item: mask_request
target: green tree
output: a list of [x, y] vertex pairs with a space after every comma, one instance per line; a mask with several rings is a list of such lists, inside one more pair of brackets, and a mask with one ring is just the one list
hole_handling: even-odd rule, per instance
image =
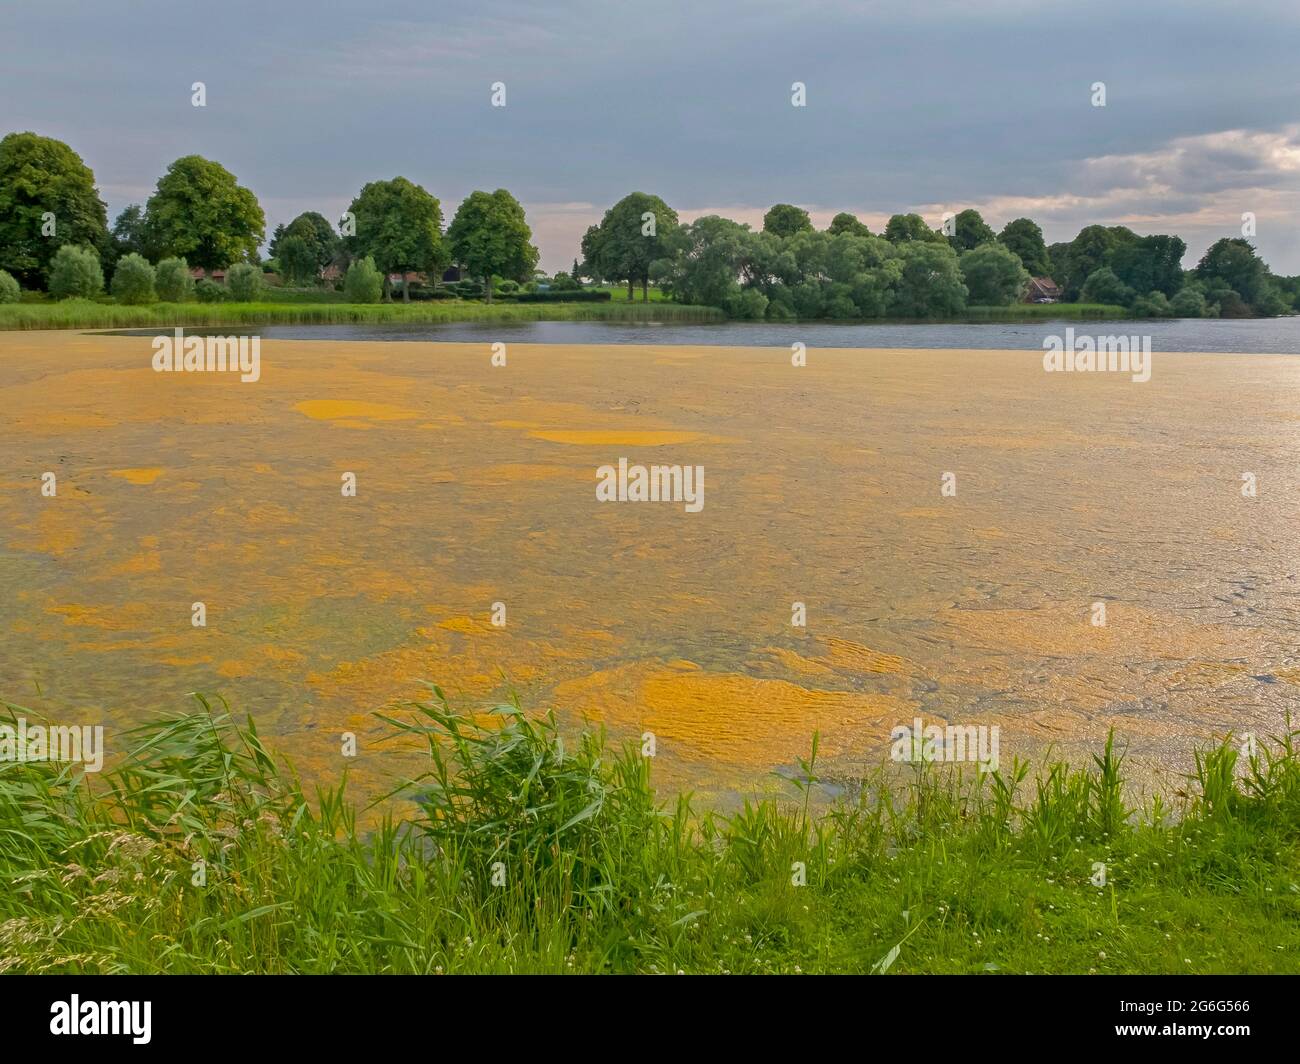
[[232, 299], [238, 302], [255, 302], [260, 298], [263, 284], [261, 268], [250, 263], [236, 263], [226, 270], [226, 286]]
[[[280, 237], [296, 237], [304, 241], [310, 251], [313, 267], [309, 275], [314, 281], [320, 271], [334, 262], [341, 248], [341, 240], [328, 220], [318, 212], [311, 211], [300, 214], [280, 233]], [[271, 253], [276, 256], [281, 246], [277, 243]]]
[[1000, 243], [990, 242], [966, 252], [960, 256], [960, 267], [963, 279], [968, 291], [968, 300], [971, 305], [990, 306], [1007, 306], [1018, 302], [1030, 280], [1030, 275], [1015, 252]]
[[347, 271], [344, 282], [344, 292], [346, 301], [350, 303], [362, 303], [366, 304], [379, 302], [383, 295], [384, 279], [371, 257], [367, 256], [352, 262]]
[[958, 257], [945, 241], [908, 240], [899, 245], [898, 252], [902, 267], [891, 305], [891, 313], [903, 317], [920, 317], [943, 316], [959, 313], [966, 304], [967, 289], [962, 280]]
[[1186, 250], [1186, 244], [1176, 236], [1153, 235], [1119, 243], [1110, 254], [1108, 264], [1123, 283], [1138, 292], [1160, 291], [1167, 297], [1176, 294], [1184, 285], [1181, 262]]
[[948, 243], [947, 238], [940, 232], [929, 227], [921, 216], [916, 214], [894, 214], [888, 221], [884, 234], [885, 239], [895, 244], [900, 244], [915, 241]]
[[1019, 218], [1007, 223], [998, 237], [998, 241], [1018, 256], [1025, 269], [1034, 277], [1051, 276], [1052, 265], [1040, 227], [1029, 218]]
[[218, 163], [196, 155], [188, 155], [173, 162], [157, 184], [156, 190], [146, 204], [144, 229], [147, 246], [156, 257], [184, 257], [191, 263], [208, 271], [224, 268], [235, 262], [255, 259], [265, 231], [265, 218], [254, 194], [238, 184], [235, 176]]
[[103, 291], [103, 275], [98, 254], [91, 248], [66, 244], [61, 246], [55, 254], [50, 266], [48, 291], [57, 299], [77, 297], [91, 299]]
[[156, 302], [155, 281], [155, 270], [145, 258], [137, 253], [131, 252], [119, 259], [114, 270], [111, 285], [111, 293], [119, 302], [129, 305], [141, 305]]
[[863, 237], [871, 237], [870, 229], [854, 215], [848, 212], [840, 212], [834, 216], [826, 232], [831, 235], [847, 235]]
[[629, 301], [633, 296], [633, 282], [641, 281], [644, 300], [648, 300], [648, 285], [652, 265], [667, 254], [672, 236], [678, 225], [678, 215], [657, 196], [634, 191], [606, 211], [600, 224], [589, 228], [583, 238], [582, 249], [584, 257], [583, 274], [591, 277], [628, 284]]
[[486, 302], [492, 302], [492, 277], [497, 276], [518, 282], [527, 281], [538, 264], [538, 250], [531, 242], [532, 236], [523, 208], [507, 190], [499, 189], [493, 192], [474, 191], [462, 202], [447, 232], [447, 238], [454, 260], [465, 267], [471, 275], [483, 280]]
[[1065, 300], [1074, 301], [1079, 298], [1084, 284], [1092, 274], [1106, 265], [1116, 242], [1116, 236], [1112, 231], [1101, 225], [1094, 225], [1083, 228], [1072, 242], [1066, 256], [1066, 273], [1064, 278], [1055, 278], [1063, 287]]
[[969, 208], [958, 213], [954, 219], [954, 234], [948, 238], [950, 244], [959, 254], [995, 240], [995, 233], [985, 222], [979, 211]]
[[298, 284], [311, 282], [317, 277], [320, 267], [314, 250], [303, 237], [286, 233], [279, 242], [278, 264], [281, 275], [288, 284]]
[[0, 142], [0, 268], [6, 269], [25, 287], [36, 288], [43, 284], [58, 248], [66, 244], [89, 245], [101, 253], [109, 249], [106, 208], [96, 189], [93, 173], [76, 153], [64, 143], [29, 132], [8, 134]]
[[144, 225], [145, 216], [143, 206], [136, 204], [132, 204], [122, 210], [117, 217], [112, 227], [112, 241], [118, 257], [133, 253], [145, 256], [147, 248]]
[[776, 204], [766, 212], [763, 221], [763, 232], [782, 238], [788, 238], [799, 232], [812, 230], [813, 226], [807, 211], [791, 204]]
[[158, 298], [161, 302], [177, 303], [186, 302], [194, 296], [194, 282], [187, 262], [182, 258], [166, 258], [159, 263], [155, 271], [155, 287]]
[[1247, 240], [1240, 238], [1224, 238], [1215, 242], [1204, 254], [1195, 269], [1195, 276], [1208, 284], [1219, 283], [1234, 291], [1247, 304], [1252, 305], [1260, 301], [1268, 275], [1267, 267]]
[[10, 304], [19, 303], [21, 296], [21, 287], [8, 271], [0, 270], [0, 304]]
[[1170, 309], [1173, 316], [1188, 318], [1199, 318], [1205, 316], [1207, 307], [1205, 298], [1201, 291], [1191, 286], [1187, 286], [1180, 290], [1170, 302]]
[[1128, 306], [1135, 299], [1135, 292], [1128, 286], [1124, 284], [1110, 267], [1102, 266], [1090, 274], [1081, 288], [1080, 299], [1085, 303]]
[[[450, 260], [442, 235], [442, 214], [439, 201], [421, 186], [399, 176], [387, 181], [377, 181], [366, 184], [348, 209], [355, 219], [355, 236], [345, 237], [345, 244], [356, 257], [369, 256], [383, 275], [385, 297], [389, 295], [388, 275], [393, 272], [424, 272], [431, 275], [441, 274]], [[409, 303], [409, 284], [403, 280], [403, 300]]]
[[657, 261], [656, 278], [671, 290], [675, 298], [686, 303], [726, 308], [737, 305], [741, 297], [740, 277], [753, 234], [745, 225], [711, 214], [675, 229], [668, 239], [667, 254]]

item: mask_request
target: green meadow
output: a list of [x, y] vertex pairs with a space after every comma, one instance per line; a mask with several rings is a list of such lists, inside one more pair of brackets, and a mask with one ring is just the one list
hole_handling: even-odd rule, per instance
[[124, 328], [280, 324], [423, 324], [471, 321], [639, 321], [704, 322], [724, 320], [725, 314], [716, 308], [659, 302], [491, 303], [425, 301], [413, 303], [352, 304], [339, 302], [237, 302], [161, 304], [134, 306], [83, 300], [67, 300], [55, 303], [28, 302], [0, 305], [0, 329]]
[[[973, 776], [922, 764], [852, 782], [831, 804], [820, 798], [815, 738], [786, 798], [751, 802], [731, 815], [696, 807], [688, 795], [662, 799], [652, 786], [652, 759], [507, 705], [473, 717], [455, 711], [435, 686], [427, 701], [386, 717], [394, 745], [423, 749], [428, 770], [368, 810], [353, 805], [345, 782], [309, 794], [251, 726], [203, 699], [192, 711], [142, 727], [132, 735], [134, 753], [99, 775], [84, 776], [67, 765], [0, 760], [0, 972], [533, 972], [744, 973], [1297, 972], [1300, 964], [1300, 766], [1291, 730], [1244, 756], [1231, 738], [1196, 755], [1179, 794], [1129, 807], [1121, 750], [1111, 741], [1085, 766], [1004, 764], [1001, 772]], [[9, 705], [7, 724], [35, 714]]]

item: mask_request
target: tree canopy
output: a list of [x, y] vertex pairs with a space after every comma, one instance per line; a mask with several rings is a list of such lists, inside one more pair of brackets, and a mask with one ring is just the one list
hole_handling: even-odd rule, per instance
[[[399, 176], [391, 180], [366, 184], [348, 209], [355, 219], [355, 234], [344, 239], [354, 257], [369, 256], [384, 275], [386, 291], [389, 272], [417, 272], [440, 273], [451, 260], [442, 237], [442, 215], [439, 201], [421, 186]], [[403, 298], [409, 302], [408, 286], [403, 284]]]
[[790, 237], [801, 231], [810, 231], [813, 227], [807, 211], [794, 205], [786, 204], [776, 204], [766, 212], [763, 222], [763, 232], [779, 237]]
[[145, 206], [144, 238], [153, 257], [182, 256], [192, 265], [209, 271], [227, 267], [235, 262], [255, 260], [265, 232], [265, 216], [253, 193], [238, 184], [234, 175], [220, 164], [197, 155], [189, 155], [176, 160], [158, 182], [156, 190]]
[[640, 281], [646, 298], [652, 264], [666, 255], [673, 232], [678, 226], [678, 216], [660, 197], [640, 192], [634, 192], [623, 198], [606, 212], [600, 224], [589, 228], [582, 241], [583, 274], [594, 278], [627, 283], [630, 299], [635, 281]]
[[465, 267], [471, 275], [484, 281], [486, 300], [491, 301], [493, 276], [519, 282], [529, 280], [539, 260], [538, 250], [531, 242], [532, 234], [521, 205], [507, 190], [499, 189], [494, 192], [474, 191], [462, 202], [446, 235], [454, 260]]
[[[1001, 244], [1017, 255], [1025, 269], [1033, 276], [1052, 276], [1052, 263], [1046, 246], [1041, 228], [1030, 219], [1021, 217], [1007, 223], [997, 238]], [[1054, 278], [1059, 283], [1061, 278]]]
[[67, 144], [31, 132], [11, 133], [0, 140], [0, 266], [29, 288], [39, 287], [46, 279], [54, 255], [62, 244], [91, 246], [102, 254], [109, 248], [106, 207], [96, 190], [93, 172]]

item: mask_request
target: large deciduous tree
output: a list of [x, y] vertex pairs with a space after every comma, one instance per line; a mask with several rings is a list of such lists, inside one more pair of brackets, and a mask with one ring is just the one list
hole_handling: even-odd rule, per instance
[[145, 240], [153, 257], [177, 256], [207, 271], [224, 268], [236, 262], [254, 260], [265, 233], [265, 217], [255, 195], [248, 189], [238, 184], [236, 177], [217, 162], [194, 154], [175, 160], [158, 182], [156, 190], [146, 203], [144, 229]]
[[763, 220], [763, 232], [782, 238], [787, 238], [804, 231], [811, 231], [813, 227], [807, 211], [794, 205], [786, 204], [776, 204], [767, 211]]
[[1019, 300], [1029, 282], [1030, 274], [1024, 267], [1020, 258], [1012, 251], [998, 242], [990, 242], [963, 253], [959, 261], [963, 280], [968, 290], [969, 304], [985, 306], [1008, 306]]
[[[355, 220], [355, 234], [344, 238], [349, 250], [355, 257], [369, 256], [384, 275], [384, 293], [389, 294], [388, 274], [395, 271], [405, 274], [411, 272], [440, 273], [451, 260], [442, 237], [442, 215], [439, 201], [421, 186], [399, 176], [391, 180], [369, 182], [348, 208]], [[403, 280], [403, 300], [409, 302], [409, 285]]]
[[1018, 256], [1022, 264], [1032, 277], [1051, 276], [1052, 263], [1046, 246], [1041, 228], [1030, 219], [1021, 217], [1008, 222], [997, 238], [1000, 243]]
[[43, 285], [57, 249], [64, 244], [89, 245], [102, 254], [110, 250], [106, 208], [96, 189], [93, 172], [67, 144], [30, 132], [12, 133], [0, 140], [0, 265], [29, 289]]
[[987, 225], [979, 212], [971, 207], [958, 213], [954, 219], [954, 232], [949, 241], [954, 250], [960, 253], [974, 249], [982, 244], [992, 242], [995, 238], [994, 230]]
[[494, 192], [474, 191], [462, 202], [446, 234], [453, 260], [467, 269], [471, 276], [483, 279], [486, 301], [491, 302], [493, 276], [523, 283], [530, 279], [538, 261], [538, 250], [531, 242], [532, 234], [521, 205], [506, 189], [499, 189]]
[[635, 191], [623, 198], [606, 212], [600, 224], [589, 228], [582, 241], [584, 275], [617, 282], [627, 281], [630, 301], [633, 295], [633, 282], [641, 281], [644, 299], [648, 299], [648, 284], [652, 264], [668, 255], [669, 239], [679, 223], [677, 215], [660, 197]]

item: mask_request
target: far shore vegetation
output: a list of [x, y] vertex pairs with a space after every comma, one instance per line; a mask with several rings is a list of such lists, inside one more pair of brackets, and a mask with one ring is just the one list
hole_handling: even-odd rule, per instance
[[274, 228], [263, 259], [268, 224], [256, 196], [219, 163], [194, 154], [173, 161], [146, 202], [125, 207], [111, 227], [92, 172], [71, 146], [25, 131], [0, 139], [0, 329], [295, 322], [522, 320], [644, 320], [689, 321], [914, 320], [983, 321], [1041, 317], [1250, 317], [1292, 314], [1300, 307], [1300, 277], [1275, 276], [1244, 234], [1217, 239], [1190, 271], [1182, 268], [1187, 244], [1174, 234], [1140, 235], [1125, 226], [1088, 225], [1071, 241], [1046, 245], [1041, 228], [1029, 218], [1015, 218], [997, 232], [973, 208], [944, 216], [937, 228], [917, 214], [895, 214], [877, 234], [849, 212], [836, 215], [825, 230], [816, 230], [804, 209], [781, 203], [768, 210], [760, 230], [714, 215], [684, 223], [661, 197], [634, 191], [612, 206], [585, 234], [570, 269], [549, 275], [537, 269], [539, 258], [522, 205], [507, 189], [471, 192], [448, 220], [434, 194], [403, 177], [369, 182], [336, 223], [312, 210]]
[[[789, 797], [750, 801], [732, 815], [697, 807], [687, 795], [660, 800], [651, 784], [651, 759], [636, 745], [612, 750], [598, 734], [560, 729], [553, 715], [525, 714], [513, 703], [475, 714], [457, 713], [435, 686], [426, 702], [384, 715], [392, 740], [428, 768], [360, 816], [343, 781], [309, 794], [255, 729], [201, 698], [197, 710], [139, 727], [131, 737], [133, 753], [96, 776], [52, 762], [0, 760], [0, 972], [55, 973], [999, 973], [1294, 973], [1300, 969], [1300, 761], [1295, 730], [1255, 744], [1229, 736], [1195, 754], [1175, 795], [1130, 799], [1121, 745], [1112, 736], [1085, 767], [1047, 762], [1035, 774], [1019, 759], [986, 774], [921, 762], [835, 783], [839, 797], [824, 796], [816, 742], [788, 779]], [[0, 702], [0, 724], [14, 727], [33, 712]]]

